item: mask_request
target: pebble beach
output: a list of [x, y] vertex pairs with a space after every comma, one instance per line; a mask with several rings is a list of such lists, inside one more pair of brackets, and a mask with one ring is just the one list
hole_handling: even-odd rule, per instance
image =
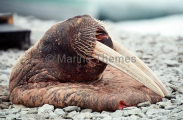
[[[75, 106], [69, 106], [65, 108], [54, 108], [54, 106], [46, 104], [41, 107], [29, 108], [24, 107], [26, 106], [12, 104], [9, 100], [9, 93], [8, 88], [9, 82], [9, 78], [12, 68], [19, 56], [23, 54], [26, 51], [17, 49], [0, 50], [0, 120], [40, 120], [49, 119], [53, 120], [60, 119], [81, 120], [83, 119], [88, 120], [92, 119], [93, 120], [142, 120], [150, 119], [159, 120], [179, 120], [183, 119], [183, 37], [178, 35], [172, 36], [157, 34], [139, 34], [131, 32], [124, 31], [120, 29], [117, 29], [118, 41], [134, 53], [150, 67], [160, 79], [168, 90], [170, 95], [162, 99], [162, 101], [152, 105], [149, 101], [143, 103], [139, 103], [136, 107], [128, 107], [121, 110], [117, 110], [113, 112], [104, 111], [100, 112], [96, 112], [91, 109], [83, 109], [79, 107]], [[46, 30], [59, 21], [49, 20], [45, 20], [43, 21], [34, 17], [27, 16], [21, 16], [14, 14], [14, 25], [31, 30], [31, 44], [34, 45], [43, 35]], [[115, 30], [115, 27], [111, 28]], [[120, 27], [120, 24], [117, 26]]]

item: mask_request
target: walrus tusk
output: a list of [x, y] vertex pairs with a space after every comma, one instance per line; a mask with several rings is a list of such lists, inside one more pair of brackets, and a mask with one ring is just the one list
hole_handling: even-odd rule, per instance
[[141, 60], [134, 54], [122, 45], [119, 43], [113, 40], [113, 44], [114, 50], [115, 50], [122, 55], [126, 57], [128, 56], [132, 56], [136, 58], [136, 62], [133, 63], [139, 68], [148, 76], [154, 81], [155, 81], [155, 83], [159, 86], [162, 91], [163, 91], [164, 95], [168, 95], [169, 94], [167, 90], [161, 81], [153, 71]]
[[[133, 63], [132, 62], [126, 63], [128, 62], [120, 62], [120, 60], [116, 58], [118, 57], [122, 57], [125, 58], [125, 56], [117, 52], [103, 44], [97, 41], [96, 40], [96, 44], [93, 52], [92, 57], [99, 60], [116, 68], [131, 76], [133, 78], [140, 82], [144, 85], [152, 90], [159, 95], [163, 97], [165, 96], [161, 89], [158, 86], [152, 79], [148, 76], [139, 68]], [[112, 58], [116, 60], [112, 62], [111, 61], [113, 60], [109, 60]]]

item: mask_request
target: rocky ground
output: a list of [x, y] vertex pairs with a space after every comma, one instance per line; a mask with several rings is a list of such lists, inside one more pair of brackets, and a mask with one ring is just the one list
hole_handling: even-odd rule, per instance
[[[124, 108], [124, 110], [117, 110], [113, 112], [102, 111], [101, 113], [94, 111], [90, 109], [82, 109], [76, 106], [71, 106], [64, 108], [55, 108], [51, 105], [46, 104], [41, 107], [33, 108], [27, 108], [21, 105], [12, 105], [9, 99], [8, 84], [9, 78], [13, 64], [14, 64], [19, 56], [26, 51], [15, 49], [9, 49], [6, 51], [1, 50], [0, 53], [0, 120], [23, 119], [34, 119], [38, 120], [43, 119], [71, 119], [78, 120], [82, 119], [105, 120], [113, 120], [136, 119], [142, 120], [149, 119], [158, 119], [165, 120], [169, 119], [173, 120], [179, 119], [183, 119], [183, 37], [172, 37], [157, 35], [142, 35], [129, 33], [118, 31], [119, 39], [122, 44], [126, 47], [132, 51], [148, 65], [158, 76], [162, 81], [168, 90], [171, 95], [162, 99], [162, 101], [155, 104], [151, 104], [147, 101], [148, 102], [138, 104], [137, 107], [132, 107]], [[33, 44], [40, 38], [45, 31], [52, 24], [56, 21], [43, 21], [30, 17], [23, 17], [15, 15], [15, 24], [19, 26], [23, 26], [25, 28], [30, 28], [32, 31], [31, 39]]]

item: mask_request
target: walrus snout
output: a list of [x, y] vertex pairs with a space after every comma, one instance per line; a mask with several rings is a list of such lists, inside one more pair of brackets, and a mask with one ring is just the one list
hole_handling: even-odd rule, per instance
[[103, 29], [98, 27], [96, 31], [96, 37], [98, 41], [109, 47], [113, 49], [113, 44], [111, 39], [107, 32]]

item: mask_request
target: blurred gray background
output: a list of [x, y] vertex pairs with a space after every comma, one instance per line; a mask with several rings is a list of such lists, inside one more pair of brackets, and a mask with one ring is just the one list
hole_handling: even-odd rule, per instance
[[183, 0], [0, 0], [0, 13], [14, 13], [14, 25], [27, 29], [31, 29], [31, 43], [34, 44], [42, 37], [46, 30], [50, 28], [54, 24], [60, 21], [62, 21], [74, 16], [86, 14], [90, 15], [95, 18], [106, 21], [112, 26], [110, 30], [116, 35], [113, 36], [124, 37], [125, 33], [145, 35], [149, 34], [154, 35], [159, 35], [163, 36], [176, 37], [178, 36], [183, 37]]
[[96, 18], [103, 20], [119, 21], [124, 20], [130, 20], [147, 19], [157, 17], [165, 16], [175, 14], [182, 14], [183, 12], [183, 1], [181, 0], [0, 0], [0, 12], [10, 12], [17, 13], [21, 15], [32, 15], [38, 18], [48, 20], [64, 20], [70, 17], [72, 17], [78, 15], [88, 14]]

